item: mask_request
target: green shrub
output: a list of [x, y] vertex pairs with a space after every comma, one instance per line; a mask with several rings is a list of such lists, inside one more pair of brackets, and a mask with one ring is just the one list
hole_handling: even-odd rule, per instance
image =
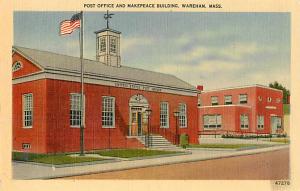
[[184, 148], [186, 148], [189, 143], [188, 139], [188, 135], [186, 134], [181, 134], [180, 137], [180, 146]]
[[[240, 134], [224, 134], [220, 137], [225, 138], [231, 138], [244, 139], [248, 139], [263, 138], [269, 138], [273, 135], [266, 134], [268, 135], [256, 135], [252, 134], [254, 135]], [[277, 137], [283, 137], [287, 136], [284, 134], [280, 134], [282, 135], [277, 135]]]

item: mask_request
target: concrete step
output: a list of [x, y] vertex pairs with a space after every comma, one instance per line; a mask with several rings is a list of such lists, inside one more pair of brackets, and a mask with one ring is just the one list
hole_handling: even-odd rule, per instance
[[[151, 135], [149, 136], [150, 148], [162, 150], [182, 150], [182, 148], [178, 147], [179, 146], [174, 145], [165, 138], [163, 136], [159, 135]], [[137, 139], [144, 145], [146, 145], [146, 141], [148, 137], [144, 136], [137, 137]]]

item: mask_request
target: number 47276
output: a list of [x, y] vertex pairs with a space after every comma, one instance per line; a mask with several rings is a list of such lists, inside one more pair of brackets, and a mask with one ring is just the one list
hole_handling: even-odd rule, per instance
[[275, 185], [284, 185], [282, 186], [288, 185], [286, 186], [290, 185], [290, 181], [288, 180], [278, 180], [280, 181], [275, 181]]

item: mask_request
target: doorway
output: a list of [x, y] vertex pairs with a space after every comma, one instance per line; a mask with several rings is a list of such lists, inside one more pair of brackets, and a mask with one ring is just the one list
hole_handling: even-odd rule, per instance
[[138, 136], [142, 136], [142, 113], [141, 112], [137, 112], [137, 120], [138, 132]]
[[130, 130], [129, 135], [132, 136], [142, 136], [146, 134], [147, 134], [147, 125], [148, 123], [146, 114], [144, 110], [144, 108], [140, 107], [131, 107], [131, 113], [130, 126]]
[[276, 134], [281, 127], [281, 117], [275, 116], [271, 116], [271, 134]]
[[148, 102], [146, 98], [140, 94], [136, 94], [130, 98], [129, 105], [130, 116], [129, 117], [129, 136], [141, 136], [146, 135], [148, 131], [147, 132], [148, 119], [145, 111], [149, 106]]

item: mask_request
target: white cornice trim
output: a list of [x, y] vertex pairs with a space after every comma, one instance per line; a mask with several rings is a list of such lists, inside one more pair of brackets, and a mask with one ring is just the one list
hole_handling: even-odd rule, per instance
[[44, 70], [42, 66], [36, 61], [27, 55], [25, 54], [17, 48], [15, 47], [13, 47], [13, 52], [14, 50], [13, 54], [17, 53], [16, 52], [22, 56], [24, 58], [28, 60], [33, 64], [43, 71]]
[[266, 86], [257, 84], [253, 84], [255, 85], [250, 85], [240, 86], [232, 87], [217, 89], [210, 90], [206, 90], [202, 91], [202, 93], [206, 93], [220, 91], [226, 90], [241, 89], [245, 88], [258, 87], [262, 88], [269, 89], [276, 91], [282, 92], [282, 90], [280, 90]]
[[244, 105], [241, 104], [237, 105], [221, 105], [207, 106], [198, 106], [198, 108], [211, 108], [226, 107], [243, 107], [250, 108], [252, 107], [248, 105]]
[[[197, 97], [197, 92], [195, 91], [189, 90], [191, 91], [179, 89], [177, 88], [164, 86], [156, 85], [141, 83], [127, 81], [107, 78], [102, 78], [86, 75], [85, 74], [84, 81], [85, 83], [92, 84], [108, 86], [110, 86], [118, 88], [135, 89], [136, 88], [131, 88], [130, 84], [136, 87], [149, 87], [149, 90], [145, 89], [137, 89], [135, 90], [150, 91], [150, 92], [167, 93], [181, 95]], [[80, 74], [76, 75], [70, 75], [70, 73], [56, 72], [37, 72], [39, 73], [34, 73], [30, 75], [24, 76], [17, 78], [13, 79], [13, 84], [18, 84], [37, 80], [44, 79], [48, 79], [61, 80], [73, 82], [80, 82]], [[129, 85], [128, 87], [124, 87], [116, 86], [116, 83], [125, 83]], [[161, 90], [162, 91], [156, 91], [153, 89], [157, 88]]]

